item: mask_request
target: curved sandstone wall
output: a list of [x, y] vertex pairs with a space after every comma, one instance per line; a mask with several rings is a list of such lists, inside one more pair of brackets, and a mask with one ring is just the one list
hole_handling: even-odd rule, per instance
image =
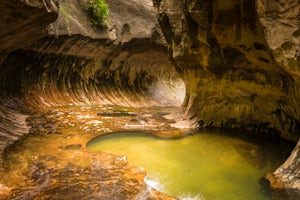
[[[172, 116], [183, 122], [177, 124], [187, 124], [198, 127], [213, 127], [244, 128], [258, 132], [276, 133], [290, 140], [297, 141], [300, 135], [300, 45], [299, 41], [300, 13], [300, 4], [298, 0], [281, 1], [253, 0], [229, 1], [193, 0], [153, 0], [157, 10], [158, 19], [169, 47], [169, 53], [186, 85], [186, 96], [181, 111]], [[299, 142], [289, 159], [276, 171], [275, 176], [281, 180], [289, 190], [298, 189], [298, 191], [288, 191], [293, 195], [299, 196], [300, 183], [299, 178]]]
[[[115, 105], [141, 107], [147, 106], [178, 106], [182, 103], [185, 92], [184, 83], [168, 58], [166, 44], [160, 31], [151, 0], [133, 0], [125, 1], [111, 0], [107, 1], [110, 7], [109, 29], [99, 29], [92, 27], [86, 13], [87, 0], [35, 0], [17, 1], [5, 0], [0, 2], [0, 12], [6, 17], [0, 18], [0, 40], [2, 44], [0, 50], [0, 172], [6, 174], [8, 158], [2, 158], [3, 152], [11, 145], [18, 145], [17, 141], [26, 135], [29, 131], [26, 121], [27, 113], [31, 116], [33, 112], [43, 111], [53, 106], [115, 104]], [[92, 198], [91, 187], [97, 197], [107, 199], [115, 198], [140, 199], [173, 199], [149, 187], [144, 181], [145, 171], [138, 167], [134, 167], [124, 160], [116, 156], [96, 154], [91, 158], [89, 167], [82, 169], [80, 162], [76, 161], [63, 169], [39, 171], [36, 167], [30, 167], [25, 171], [30, 171], [28, 178], [34, 186], [24, 183], [31, 190], [24, 189], [24, 195], [20, 191], [23, 179], [18, 186], [6, 185], [5, 177], [1, 175], [0, 192], [0, 199], [15, 198], [29, 198], [47, 190], [45, 184], [59, 191], [58, 197], [51, 189], [43, 195], [49, 195], [53, 198], [60, 198], [61, 193], [77, 198], [81, 195], [88, 198]], [[83, 159], [95, 154], [83, 149], [79, 149]], [[87, 177], [87, 184], [82, 184], [83, 177]], [[75, 182], [66, 185], [66, 180]], [[81, 175], [74, 178], [74, 174]]]
[[[159, 47], [151, 47], [152, 44], [147, 40], [135, 41], [130, 44], [125, 48], [125, 45], [119, 46], [95, 40], [90, 42], [97, 46], [106, 45], [106, 53], [100, 52], [97, 59], [90, 57], [50, 52], [46, 53], [29, 50], [21, 50], [11, 53], [3, 64], [1, 74], [4, 76], [2, 86], [5, 88], [2, 90], [9, 94], [22, 94], [26, 102], [36, 108], [50, 106], [87, 104], [91, 105], [100, 104], [111, 104], [140, 107], [149, 106], [180, 106], [183, 98], [185, 89], [184, 84], [175, 70], [167, 58], [166, 52]], [[140, 45], [147, 48], [138, 52], [131, 52], [135, 45]], [[72, 38], [72, 42], [82, 40], [89, 40], [80, 36]]]
[[270, 1], [236, 1], [232, 0], [226, 1], [192, 1], [159, 0], [154, 1], [157, 8], [158, 18], [163, 32], [169, 45], [169, 51], [186, 85], [187, 93], [183, 110], [184, 116], [183, 120], [190, 121], [199, 127], [218, 127], [245, 128], [258, 131], [279, 131], [282, 137], [297, 141], [300, 132], [299, 69], [299, 44], [296, 37], [299, 30], [299, 1], [284, 2]]
[[0, 69], [1, 91], [3, 95], [10, 94], [18, 95], [25, 97], [25, 101], [34, 107], [53, 106], [69, 104], [116, 104], [126, 106], [180, 106], [185, 92], [184, 84], [168, 59], [164, 40], [162, 38], [151, 1], [130, 1], [122, 2], [114, 0], [107, 1], [110, 8], [109, 29], [101, 29], [92, 27], [86, 13], [87, 0], [76, 0], [68, 1], [64, 0], [59, 2], [58, 19], [47, 27], [48, 37], [34, 38], [37, 40], [16, 50], [14, 47], [3, 62]]
[[[156, 8], [156, 14], [151, 0], [107, 0], [110, 7], [109, 29], [99, 29], [91, 27], [85, 8], [88, 0], [3, 0], [0, 4], [1, 17], [0, 22], [0, 92], [3, 102], [0, 108], [0, 137], [4, 139], [0, 146], [2, 150], [26, 133], [25, 116], [17, 115], [25, 107], [7, 106], [11, 99], [18, 98], [25, 102], [26, 106], [36, 109], [44, 108], [50, 106], [92, 104], [116, 104], [126, 106], [179, 106], [183, 102], [180, 110], [172, 116], [176, 118], [179, 126], [239, 128], [243, 128], [255, 131], [280, 134], [284, 138], [297, 141], [300, 134], [300, 72], [299, 11], [300, 4], [298, 0], [281, 1], [253, 0], [229, 1], [193, 0], [152, 0]], [[299, 188], [299, 156], [294, 156], [281, 168], [289, 170], [285, 173], [278, 172], [278, 177], [291, 188]], [[299, 155], [297, 147], [292, 155]], [[284, 174], [291, 178], [284, 179]]]
[[8, 145], [12, 144], [28, 132], [26, 125], [26, 115], [20, 114], [26, 112], [28, 105], [32, 110], [46, 108], [50, 106], [73, 105], [86, 105], [113, 104], [138, 107], [149, 106], [178, 106], [182, 103], [185, 92], [185, 85], [169, 60], [165, 41], [160, 30], [151, 1], [134, 0], [128, 1], [107, 0], [110, 7], [110, 27], [106, 29], [99, 29], [92, 27], [86, 13], [87, 0], [63, 0], [59, 1], [51, 0], [42, 1], [38, 0], [18, 1], [5, 0], [0, 2], [0, 10], [3, 16], [0, 21], [0, 94], [1, 100], [0, 117], [0, 135], [1, 139], [0, 152], [3, 152]]

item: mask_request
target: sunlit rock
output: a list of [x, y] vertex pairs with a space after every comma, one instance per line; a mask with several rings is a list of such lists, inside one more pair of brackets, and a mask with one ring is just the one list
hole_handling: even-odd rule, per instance
[[[109, 24], [107, 28], [98, 29], [92, 26], [86, 14], [87, 0], [1, 0], [0, 5], [1, 16], [0, 21], [0, 165], [8, 163], [13, 169], [17, 167], [14, 180], [8, 176], [0, 180], [0, 195], [12, 192], [13, 197], [24, 197], [43, 193], [43, 197], [48, 198], [52, 192], [67, 193], [72, 191], [60, 178], [62, 174], [70, 177], [70, 184], [78, 183], [83, 165], [89, 170], [83, 172], [87, 177], [101, 171], [91, 166], [91, 161], [75, 160], [76, 156], [86, 156], [83, 149], [86, 134], [106, 133], [112, 131], [117, 127], [124, 129], [139, 129], [160, 131], [161, 137], [169, 137], [168, 129], [213, 127], [246, 129], [261, 134], [277, 135], [296, 142], [300, 133], [300, 84], [299, 0], [284, 1], [250, 0], [234, 1], [184, 0], [107, 0], [110, 9]], [[298, 145], [290, 158], [274, 174], [287, 188], [300, 189], [299, 178], [299, 161]], [[50, 147], [60, 152], [60, 156], [80, 165], [73, 168], [67, 165], [67, 161], [44, 155], [35, 155], [44, 152], [38, 144], [33, 148], [28, 142], [23, 149], [18, 149], [20, 139], [29, 133], [33, 143], [40, 139], [60, 138], [60, 141], [54, 140]], [[181, 107], [161, 119], [164, 114], [141, 113], [137, 115], [113, 116], [115, 115], [132, 114], [132, 110], [120, 111], [112, 105], [140, 108], [151, 107]], [[137, 182], [132, 181], [125, 170], [123, 175], [128, 175], [126, 185], [136, 192], [142, 192], [135, 198], [158, 198], [160, 194], [148, 187], [139, 176]], [[246, 145], [237, 147], [247, 161], [259, 167], [264, 166], [263, 153], [259, 148]], [[14, 151], [22, 156], [17, 159], [9, 161], [2, 159], [5, 151]], [[3, 182], [12, 181], [14, 186], [26, 179], [28, 181], [18, 188], [11, 187]], [[102, 114], [109, 115], [105, 118], [111, 121], [106, 124], [101, 120]], [[29, 146], [28, 150], [37, 152], [28, 156], [24, 150]], [[123, 194], [124, 190], [118, 182], [118, 194]], [[71, 106], [82, 106], [79, 111], [72, 111]], [[37, 158], [46, 162], [41, 164], [31, 160]], [[103, 169], [114, 169], [114, 165], [106, 165]], [[47, 185], [55, 182], [59, 184], [57, 188]], [[76, 133], [75, 128], [82, 130], [82, 135]], [[89, 185], [83, 184], [84, 189], [91, 189]], [[107, 156], [99, 159], [115, 160]], [[178, 135], [182, 135], [183, 130], [177, 129]], [[89, 113], [90, 108], [96, 109], [93, 114]], [[54, 179], [48, 180], [52, 171]], [[42, 191], [38, 184], [48, 190]], [[102, 106], [98, 113], [96, 106]], [[78, 195], [87, 195], [78, 191]], [[71, 134], [64, 134], [67, 129]], [[154, 118], [147, 121], [143, 118]], [[64, 157], [67, 153], [71, 157]], [[97, 167], [102, 165], [96, 162]]]

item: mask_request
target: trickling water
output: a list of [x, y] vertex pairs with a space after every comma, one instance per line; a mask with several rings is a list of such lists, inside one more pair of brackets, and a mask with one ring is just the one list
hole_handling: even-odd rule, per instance
[[283, 146], [269, 142], [252, 142], [236, 137], [231, 137], [224, 134], [204, 132], [191, 135], [182, 138], [172, 139], [163, 139], [140, 132], [117, 132], [111, 134], [97, 137], [91, 140], [87, 145], [89, 149], [114, 153], [127, 156], [129, 162], [141, 167], [145, 168], [148, 174], [145, 181], [150, 185], [158, 190], [181, 199], [231, 200], [264, 200], [270, 198], [266, 192], [262, 190], [259, 184], [259, 180], [265, 173], [274, 171], [287, 157]]

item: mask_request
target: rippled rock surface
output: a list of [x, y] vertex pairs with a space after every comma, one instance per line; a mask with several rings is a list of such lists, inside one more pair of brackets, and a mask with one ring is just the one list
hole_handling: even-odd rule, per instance
[[[270, 134], [279, 134], [283, 137], [294, 141], [298, 141], [300, 131], [300, 80], [300, 59], [299, 26], [300, 4], [298, 0], [284, 1], [247, 0], [237, 1], [231, 0], [227, 1], [167, 0], [154, 0], [159, 21], [166, 40], [169, 45], [169, 52], [178, 71], [186, 84], [186, 95], [182, 110], [173, 116], [178, 119], [197, 127], [217, 127], [242, 128], [259, 132], [266, 132]], [[296, 166], [300, 159], [292, 156], [291, 161], [292, 172], [287, 172], [286, 176], [293, 175], [300, 177]], [[287, 183], [288, 187], [300, 190], [298, 183], [292, 185]], [[278, 174], [278, 178], [285, 182], [283, 177]]]
[[[56, 106], [77, 105], [85, 106], [98, 105], [117, 105], [133, 107], [164, 106], [182, 106], [176, 112], [168, 116], [170, 120], [177, 120], [174, 126], [187, 127], [210, 127], [241, 128], [263, 133], [274, 134], [296, 142], [299, 137], [300, 129], [299, 32], [299, 0], [284, 1], [248, 0], [237, 1], [155, 0], [106, 0], [110, 8], [109, 27], [105, 29], [97, 29], [91, 26], [85, 10], [87, 0], [27, 0], [23, 1], [11, 0], [1, 0], [0, 5], [1, 16], [0, 23], [0, 92], [1, 102], [0, 115], [1, 153], [8, 146], [13, 144], [29, 132], [25, 120], [27, 114], [34, 118], [35, 114]], [[283, 182], [289, 187], [299, 189], [298, 153], [293, 153], [291, 159], [281, 168], [289, 170], [275, 174]], [[40, 134], [50, 135], [57, 132], [53, 121], [46, 125], [32, 124], [33, 130], [41, 130]], [[13, 98], [24, 106], [19, 107], [18, 103], [8, 106]], [[8, 188], [0, 183], [0, 187], [6, 192]], [[284, 174], [293, 179], [289, 183]], [[129, 127], [137, 123], [128, 122]]]
[[[139, 167], [134, 166], [127, 161], [126, 156], [102, 152], [92, 152], [86, 149], [86, 144], [91, 138], [121, 129], [128, 130], [127, 123], [139, 116], [150, 120], [142, 127], [130, 127], [130, 130], [157, 131], [164, 130], [172, 132], [173, 129], [162, 116], [155, 115], [163, 109], [147, 108], [141, 109], [101, 106], [90, 106], [86, 107], [78, 106], [67, 106], [63, 107], [57, 107], [46, 111], [33, 114], [27, 119], [28, 125], [31, 126], [28, 137], [24, 138], [16, 143], [14, 147], [7, 151], [0, 167], [0, 199], [82, 199], [166, 199], [175, 199], [159, 192], [144, 182], [145, 177], [147, 174], [145, 170]], [[135, 115], [118, 116], [117, 122], [115, 117], [99, 116], [97, 113], [109, 110], [109, 112], [120, 112], [121, 108], [123, 113], [128, 112], [134, 113]], [[168, 114], [173, 109], [165, 109]], [[170, 138], [177, 134], [177, 130]]]
[[[299, 137], [300, 124], [299, 111], [300, 107], [299, 100], [299, 71], [300, 62], [299, 52], [300, 48], [297, 33], [299, 29], [299, 1], [282, 2], [257, 0], [247, 1], [198, 1], [194, 0], [188, 1], [160, 0], [155, 2], [158, 18], [163, 32], [169, 45], [169, 52], [173, 59], [180, 74], [186, 85], [186, 96], [182, 111], [179, 117], [183, 120], [193, 121], [195, 126], [202, 127], [226, 127], [237, 128], [241, 127], [252, 130], [266, 132], [278, 132], [284, 137], [297, 141]], [[285, 50], [291, 58], [282, 59]], [[285, 13], [279, 14], [280, 10]], [[283, 47], [278, 47], [281, 43]]]

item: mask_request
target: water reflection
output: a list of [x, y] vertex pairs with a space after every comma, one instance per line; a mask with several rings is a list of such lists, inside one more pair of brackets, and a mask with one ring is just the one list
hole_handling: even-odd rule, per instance
[[266, 141], [249, 141], [236, 137], [231, 137], [227, 135], [214, 132], [203, 132], [190, 135], [186, 137], [171, 139], [162, 139], [145, 132], [117, 132], [104, 136], [100, 136], [90, 141], [86, 146], [90, 149], [124, 155], [128, 158], [129, 162], [147, 169], [148, 175], [145, 181], [154, 188], [181, 199], [234, 200], [251, 200], [249, 199], [264, 200], [271, 198], [262, 191], [258, 181], [265, 173], [274, 171], [285, 159], [288, 155], [282, 153], [284, 148], [282, 145]]

